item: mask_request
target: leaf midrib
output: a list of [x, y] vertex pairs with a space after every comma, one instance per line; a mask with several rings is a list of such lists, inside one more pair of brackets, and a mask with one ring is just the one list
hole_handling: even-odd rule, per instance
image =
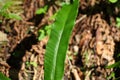
[[[54, 70], [54, 79], [53, 80], [55, 79], [56, 67], [57, 60], [58, 54], [57, 54], [59, 50], [60, 44], [62, 40], [63, 33], [65, 28], [65, 25], [67, 22], [69, 15], [68, 15], [67, 16], [64, 24], [64, 28], [63, 26], [60, 36], [58, 45], [59, 45], [57, 48], [57, 50], [55, 58], [55, 66], [53, 72]], [[71, 4], [70, 6], [70, 10], [69, 8], [68, 14], [69, 14], [71, 10]]]

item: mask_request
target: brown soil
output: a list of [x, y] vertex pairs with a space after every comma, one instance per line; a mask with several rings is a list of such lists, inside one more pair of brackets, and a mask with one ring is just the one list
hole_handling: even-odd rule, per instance
[[[119, 47], [120, 49], [120, 30], [116, 26], [116, 15], [117, 17], [120, 11], [119, 8], [115, 7], [115, 4], [110, 4], [105, 0], [81, 0], [80, 4], [79, 11], [74, 29], [72, 33], [66, 60], [65, 65], [65, 69], [64, 80], [114, 80], [113, 78], [109, 79], [106, 78], [112, 74], [110, 73], [115, 72], [116, 76], [114, 77], [119, 78], [120, 76], [120, 69], [118, 68], [112, 69], [114, 68], [108, 69], [106, 69], [105, 66], [110, 65], [118, 61], [119, 61], [120, 58], [116, 56], [120, 53]], [[8, 77], [9, 77], [13, 80], [44, 80], [44, 56], [47, 40], [48, 42], [48, 36], [47, 36], [42, 40], [39, 41], [37, 38], [39, 29], [43, 28], [46, 25], [53, 23], [53, 20], [49, 20], [48, 18], [54, 14], [59, 8], [61, 6], [59, 6], [53, 2], [53, 3], [49, 2], [46, 0], [24, 0], [21, 5], [23, 10], [21, 14], [22, 20], [14, 20], [2, 18], [3, 23], [0, 23], [0, 32], [5, 35], [1, 37], [5, 37], [6, 34], [8, 39], [4, 38], [8, 42], [4, 44], [0, 44], [0, 71]], [[48, 5], [48, 10], [46, 14], [35, 15], [35, 11], [39, 8], [45, 6], [46, 5]], [[35, 65], [30, 64], [32, 61]]]

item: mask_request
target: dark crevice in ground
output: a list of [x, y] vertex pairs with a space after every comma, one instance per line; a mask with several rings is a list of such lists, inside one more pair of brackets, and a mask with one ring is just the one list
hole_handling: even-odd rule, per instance
[[37, 43], [37, 39], [36, 39], [35, 35], [31, 35], [33, 36], [27, 37], [21, 41], [21, 43], [17, 45], [15, 49], [14, 48], [13, 52], [11, 52], [12, 55], [10, 57], [7, 61], [7, 63], [11, 66], [10, 70], [10, 74], [9, 72], [10, 75], [10, 78], [13, 80], [18, 80], [18, 74], [21, 67], [22, 59], [22, 58], [25, 54], [25, 52], [30, 50], [32, 46], [32, 45]]
[[27, 21], [31, 22], [34, 22], [35, 26], [38, 26], [44, 16], [44, 14], [39, 14], [41, 15], [36, 15]]
[[87, 14], [88, 16], [93, 15], [99, 13], [101, 14], [103, 19], [104, 19], [110, 24], [111, 24], [110, 19], [111, 16], [114, 17], [118, 16], [117, 15], [115, 12], [115, 6], [117, 5], [113, 4], [108, 4], [108, 2], [104, 1], [101, 0], [99, 3], [100, 4], [96, 4], [93, 6], [90, 5], [86, 6], [83, 10], [80, 6], [79, 13], [83, 14]]
[[[82, 60], [82, 55], [79, 53], [77, 54], [77, 58], [75, 64], [75, 65], [82, 68], [84, 67]], [[81, 50], [79, 50], [80, 53]], [[83, 68], [83, 70], [84, 70], [84, 69]]]
[[[114, 56], [115, 62], [116, 62], [120, 61], [120, 55], [119, 57], [120, 51], [120, 42], [116, 42], [115, 45], [115, 50], [114, 54], [115, 52]], [[120, 74], [120, 67], [116, 68], [115, 68], [114, 72], [115, 70], [115, 77], [118, 78], [119, 78], [119, 79], [116, 80], [119, 80], [120, 79]]]

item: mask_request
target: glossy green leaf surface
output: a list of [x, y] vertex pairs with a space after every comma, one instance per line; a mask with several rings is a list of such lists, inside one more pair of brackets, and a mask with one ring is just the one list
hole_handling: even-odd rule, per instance
[[8, 78], [0, 72], [0, 80], [12, 80]]
[[119, 0], [109, 0], [109, 2], [114, 3], [115, 3]]
[[19, 20], [23, 19], [18, 15], [13, 13], [12, 13], [7, 14], [9, 15], [9, 18]]
[[12, 6], [13, 2], [11, 1], [4, 3], [4, 5], [0, 7], [0, 15], [6, 17], [4, 18], [12, 19], [21, 20], [22, 18], [18, 15], [14, 13], [11, 13], [9, 10], [10, 7]]
[[107, 68], [113, 68], [117, 67], [115, 68], [120, 67], [120, 61], [116, 62], [115, 63], [108, 66], [105, 67]]
[[47, 10], [48, 6], [44, 6], [46, 7], [41, 8], [36, 11], [36, 14], [43, 14], [41, 13], [45, 14]]
[[117, 28], [120, 28], [120, 18], [118, 17], [116, 17], [116, 24]]
[[57, 14], [56, 17], [55, 23], [53, 24], [50, 36], [46, 49], [44, 64], [45, 69], [44, 70], [44, 80], [61, 80], [63, 79], [64, 71], [64, 63], [66, 55], [66, 54], [68, 47], [69, 39], [74, 25], [78, 10], [79, 0], [74, 0], [73, 3], [69, 4], [64, 4]]

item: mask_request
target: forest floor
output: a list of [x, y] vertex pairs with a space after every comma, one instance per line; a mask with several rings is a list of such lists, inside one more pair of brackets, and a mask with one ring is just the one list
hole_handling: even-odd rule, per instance
[[[113, 79], [119, 80], [120, 74], [119, 75], [120, 70], [118, 66], [118, 68], [106, 68], [106, 66], [110, 65], [118, 61], [119, 61], [120, 57], [118, 56], [120, 52], [120, 30], [116, 25], [116, 18], [120, 10], [116, 8], [114, 4], [109, 4], [104, 0], [81, 0], [79, 8], [79, 12], [76, 21], [75, 26], [72, 33], [65, 63], [65, 69], [64, 80], [115, 80]], [[57, 11], [61, 7], [54, 2], [52, 3], [46, 0], [23, 0], [20, 6], [22, 12], [20, 15], [22, 18], [22, 20], [18, 20], [8, 19], [1, 17], [2, 21], [0, 24], [0, 71], [8, 77], [9, 77], [13, 80], [44, 80], [44, 55], [46, 46], [49, 36], [45, 36], [42, 40], [38, 40], [40, 30], [44, 30], [44, 27], [53, 23], [55, 21], [49, 17], [53, 16]], [[44, 14], [36, 14], [35, 11], [41, 7], [47, 6], [45, 5], [48, 5], [48, 9], [46, 13]], [[1, 41], [5, 41], [4, 40], [8, 42], [6, 43], [1, 43]]]

